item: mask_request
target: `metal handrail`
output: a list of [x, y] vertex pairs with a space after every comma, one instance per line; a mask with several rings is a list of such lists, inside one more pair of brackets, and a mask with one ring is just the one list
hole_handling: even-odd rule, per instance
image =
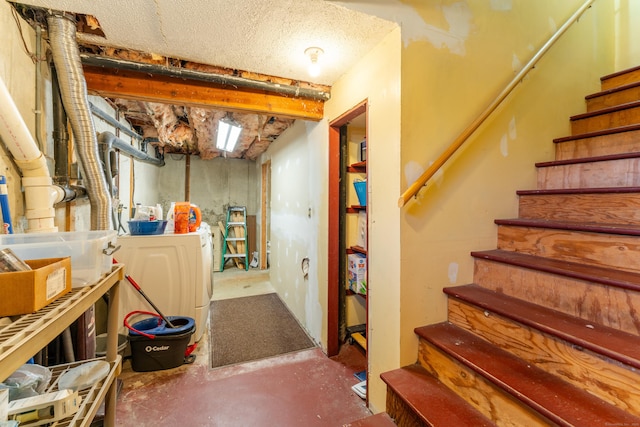
[[596, 0], [587, 0], [554, 34], [522, 69], [507, 86], [489, 105], [453, 142], [438, 158], [401, 196], [398, 201], [398, 206], [403, 207], [411, 198], [415, 196], [427, 182], [451, 157], [500, 105], [504, 100], [522, 80], [529, 71], [534, 68], [536, 64], [549, 49], [566, 31], [591, 5]]

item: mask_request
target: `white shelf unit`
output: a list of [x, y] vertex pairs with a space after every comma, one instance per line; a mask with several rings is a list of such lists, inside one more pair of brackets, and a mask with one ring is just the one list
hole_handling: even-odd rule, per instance
[[[34, 313], [21, 316], [13, 323], [0, 329], [0, 381], [3, 381], [31, 357], [47, 345], [67, 328], [105, 294], [109, 293], [109, 304], [107, 333], [108, 335], [106, 356], [98, 360], [107, 360], [112, 367], [106, 378], [87, 389], [80, 392], [82, 403], [78, 412], [73, 416], [57, 422], [55, 426], [66, 426], [83, 427], [91, 424], [102, 402], [105, 401], [105, 412], [104, 425], [111, 427], [115, 425], [116, 389], [116, 379], [121, 371], [121, 356], [117, 354], [118, 326], [117, 318], [119, 295], [119, 283], [124, 277], [124, 266], [115, 264], [110, 273], [93, 285], [72, 289], [72, 291]], [[86, 361], [49, 367], [53, 374], [48, 392], [57, 389], [57, 378], [65, 371]]]

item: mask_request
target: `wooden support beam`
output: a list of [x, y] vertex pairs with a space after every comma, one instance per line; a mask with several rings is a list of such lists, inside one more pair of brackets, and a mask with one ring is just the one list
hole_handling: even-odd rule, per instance
[[88, 92], [101, 97], [131, 99], [150, 102], [166, 103], [193, 107], [216, 108], [227, 111], [250, 112], [273, 115], [282, 118], [300, 119], [318, 121], [322, 119], [324, 103], [322, 100], [307, 99], [248, 89], [238, 88], [190, 79], [183, 79], [134, 71], [83, 65]]

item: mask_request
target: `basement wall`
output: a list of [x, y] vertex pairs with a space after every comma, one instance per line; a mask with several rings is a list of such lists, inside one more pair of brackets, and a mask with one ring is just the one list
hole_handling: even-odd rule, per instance
[[[4, 0], [0, 5], [0, 52], [0, 75], [6, 86], [32, 135], [35, 131], [35, 66], [22, 47], [22, 40], [11, 12], [11, 5]], [[0, 175], [5, 175], [7, 179], [9, 199], [14, 232], [22, 232], [22, 221], [18, 220], [24, 216], [24, 204], [19, 171], [12, 162], [8, 152], [3, 145], [0, 151]], [[26, 23], [22, 21], [24, 40], [30, 51], [35, 51], [34, 44], [35, 34]]]
[[[326, 182], [328, 129], [324, 121], [319, 123], [296, 120], [269, 148], [261, 157], [257, 169], [266, 161], [271, 160], [270, 241], [270, 280], [277, 292], [312, 338], [326, 349], [326, 280], [322, 281], [321, 266], [326, 265], [326, 252], [322, 252], [322, 242], [326, 242], [326, 218], [323, 214], [326, 210]], [[308, 279], [304, 277], [301, 266], [304, 257], [310, 259]]]
[[[401, 210], [401, 364], [415, 363], [418, 341], [413, 331], [416, 327], [446, 320], [447, 304], [441, 288], [471, 283], [473, 275], [473, 260], [469, 252], [496, 248], [495, 219], [516, 217], [518, 212], [516, 190], [536, 188], [536, 162], [554, 159], [552, 138], [569, 135], [569, 116], [585, 112], [584, 96], [599, 90], [599, 77], [614, 71], [614, 32], [613, 2], [596, 1], [524, 79], [509, 98], [423, 190]], [[431, 0], [408, 0], [404, 11], [407, 25], [403, 27], [402, 76], [402, 123], [401, 190], [406, 189], [486, 107], [562, 24], [583, 4], [583, 0], [487, 1], [446, 2]]]
[[637, 22], [640, 18], [640, 3], [636, 0], [614, 0], [614, 10], [616, 34], [615, 41], [616, 56], [615, 61], [615, 70], [621, 70], [629, 68], [640, 66], [640, 43], [637, 42], [640, 40], [640, 27]]
[[[214, 271], [219, 271], [222, 240], [223, 236], [218, 226], [218, 221], [226, 223], [227, 207], [232, 206], [246, 206], [248, 215], [257, 215], [260, 185], [259, 176], [254, 161], [235, 159], [216, 158], [209, 160], [202, 160], [197, 156], [191, 156], [190, 163], [190, 202], [198, 206], [202, 213], [202, 220], [210, 225], [214, 238]], [[165, 166], [158, 169], [157, 179], [153, 184], [157, 190], [156, 200], [149, 200], [151, 204], [160, 203], [163, 207], [163, 212], [168, 212], [171, 202], [186, 200], [185, 186], [186, 170], [186, 156], [166, 154], [165, 159]], [[226, 268], [236, 268], [230, 261]], [[257, 229], [255, 238], [257, 245], [259, 233]], [[141, 163], [136, 162], [136, 167]]]
[[[328, 198], [328, 123], [367, 98], [369, 102], [368, 165], [370, 185], [373, 189], [368, 204], [370, 223], [369, 246], [369, 289], [368, 293], [370, 326], [369, 343], [370, 385], [370, 405], [384, 411], [386, 387], [378, 377], [381, 372], [395, 367], [399, 364], [398, 332], [399, 308], [398, 266], [399, 242], [399, 211], [396, 205], [399, 185], [400, 73], [400, 30], [396, 29], [333, 86], [331, 99], [325, 103], [325, 119], [318, 123], [298, 121], [277, 140], [262, 157], [260, 163], [271, 160], [271, 283], [312, 337], [326, 351], [327, 346]], [[310, 270], [308, 279], [304, 279], [301, 270], [301, 259], [309, 256]]]

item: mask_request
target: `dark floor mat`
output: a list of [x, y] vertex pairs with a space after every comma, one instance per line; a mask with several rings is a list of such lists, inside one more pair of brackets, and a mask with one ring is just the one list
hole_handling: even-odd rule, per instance
[[265, 358], [314, 347], [314, 344], [276, 293], [222, 300], [211, 301], [210, 312], [210, 356], [212, 368], [246, 362]]

